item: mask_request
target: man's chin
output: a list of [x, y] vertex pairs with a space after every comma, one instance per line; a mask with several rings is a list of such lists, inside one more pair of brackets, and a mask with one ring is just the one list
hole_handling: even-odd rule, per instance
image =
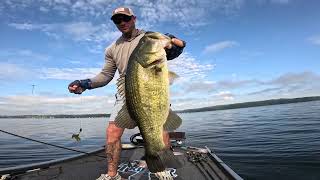
[[126, 30], [122, 30], [120, 31], [124, 34], [127, 34], [131, 32], [130, 29], [124, 29]]

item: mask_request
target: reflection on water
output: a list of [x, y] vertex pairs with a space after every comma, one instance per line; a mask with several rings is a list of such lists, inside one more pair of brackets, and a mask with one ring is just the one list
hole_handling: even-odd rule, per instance
[[[320, 153], [319, 149], [320, 145], [320, 101], [302, 103], [226, 110], [222, 111], [216, 111], [180, 114], [183, 119], [183, 126], [178, 130], [187, 132], [188, 139], [186, 143], [195, 146], [207, 146], [215, 151], [229, 166], [246, 179], [320, 179]], [[0, 129], [47, 142], [86, 151], [93, 150], [105, 144], [105, 129], [108, 119], [106, 118], [89, 118], [87, 119], [0, 119]], [[68, 156], [76, 153], [24, 140], [8, 135], [1, 133], [0, 138], [0, 168], [49, 160]], [[71, 134], [79, 132], [80, 127], [83, 129], [80, 142], [71, 139]], [[126, 130], [122, 141], [128, 141], [129, 136], [139, 130]]]

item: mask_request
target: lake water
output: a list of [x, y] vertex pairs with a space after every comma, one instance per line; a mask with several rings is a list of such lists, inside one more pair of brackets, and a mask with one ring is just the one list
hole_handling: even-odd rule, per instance
[[[245, 179], [263, 179], [267, 180], [272, 179], [301, 179], [305, 180], [314, 179], [320, 179], [320, 101], [309, 102], [239, 109], [179, 114], [183, 119], [183, 124], [179, 131], [187, 131], [187, 144], [195, 146], [207, 146], [215, 151], [218, 156], [236, 172]], [[28, 137], [59, 145], [86, 151], [93, 150], [105, 144], [105, 127], [107, 123], [107, 118], [89, 118], [87, 119], [0, 119], [0, 129]], [[29, 141], [5, 134], [0, 132], [0, 168], [10, 167], [25, 164], [45, 161], [69, 156], [76, 153]], [[78, 132], [80, 127], [84, 130], [81, 134], [82, 139], [79, 143], [70, 138], [72, 134]], [[128, 137], [138, 130], [127, 131], [123, 137], [123, 141], [127, 141]]]

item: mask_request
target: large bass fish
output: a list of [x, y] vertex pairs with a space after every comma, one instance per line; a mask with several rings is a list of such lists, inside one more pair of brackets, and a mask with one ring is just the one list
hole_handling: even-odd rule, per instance
[[163, 139], [163, 128], [168, 116], [170, 107], [169, 98], [169, 79], [166, 54], [164, 47], [171, 43], [171, 39], [157, 32], [147, 32], [141, 39], [137, 46], [131, 55], [128, 63], [125, 80], [125, 96], [127, 108], [130, 116], [137, 124], [145, 142], [146, 161], [149, 169], [152, 172], [159, 172], [165, 170], [169, 162], [175, 161], [175, 158], [171, 150], [166, 149]]

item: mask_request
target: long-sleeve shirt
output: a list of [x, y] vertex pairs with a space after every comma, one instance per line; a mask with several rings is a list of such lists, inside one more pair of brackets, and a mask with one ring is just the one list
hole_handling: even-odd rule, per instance
[[101, 72], [98, 74], [93, 78], [91, 78], [91, 87], [94, 88], [101, 87], [107, 85], [113, 78], [115, 74], [115, 73], [117, 69], [121, 78], [125, 75], [129, 58], [133, 51], [139, 43], [140, 39], [144, 36], [145, 32], [145, 31], [141, 30], [137, 30], [132, 36], [130, 39], [126, 39], [122, 36], [119, 38], [108, 47], [105, 51], [105, 64]]

